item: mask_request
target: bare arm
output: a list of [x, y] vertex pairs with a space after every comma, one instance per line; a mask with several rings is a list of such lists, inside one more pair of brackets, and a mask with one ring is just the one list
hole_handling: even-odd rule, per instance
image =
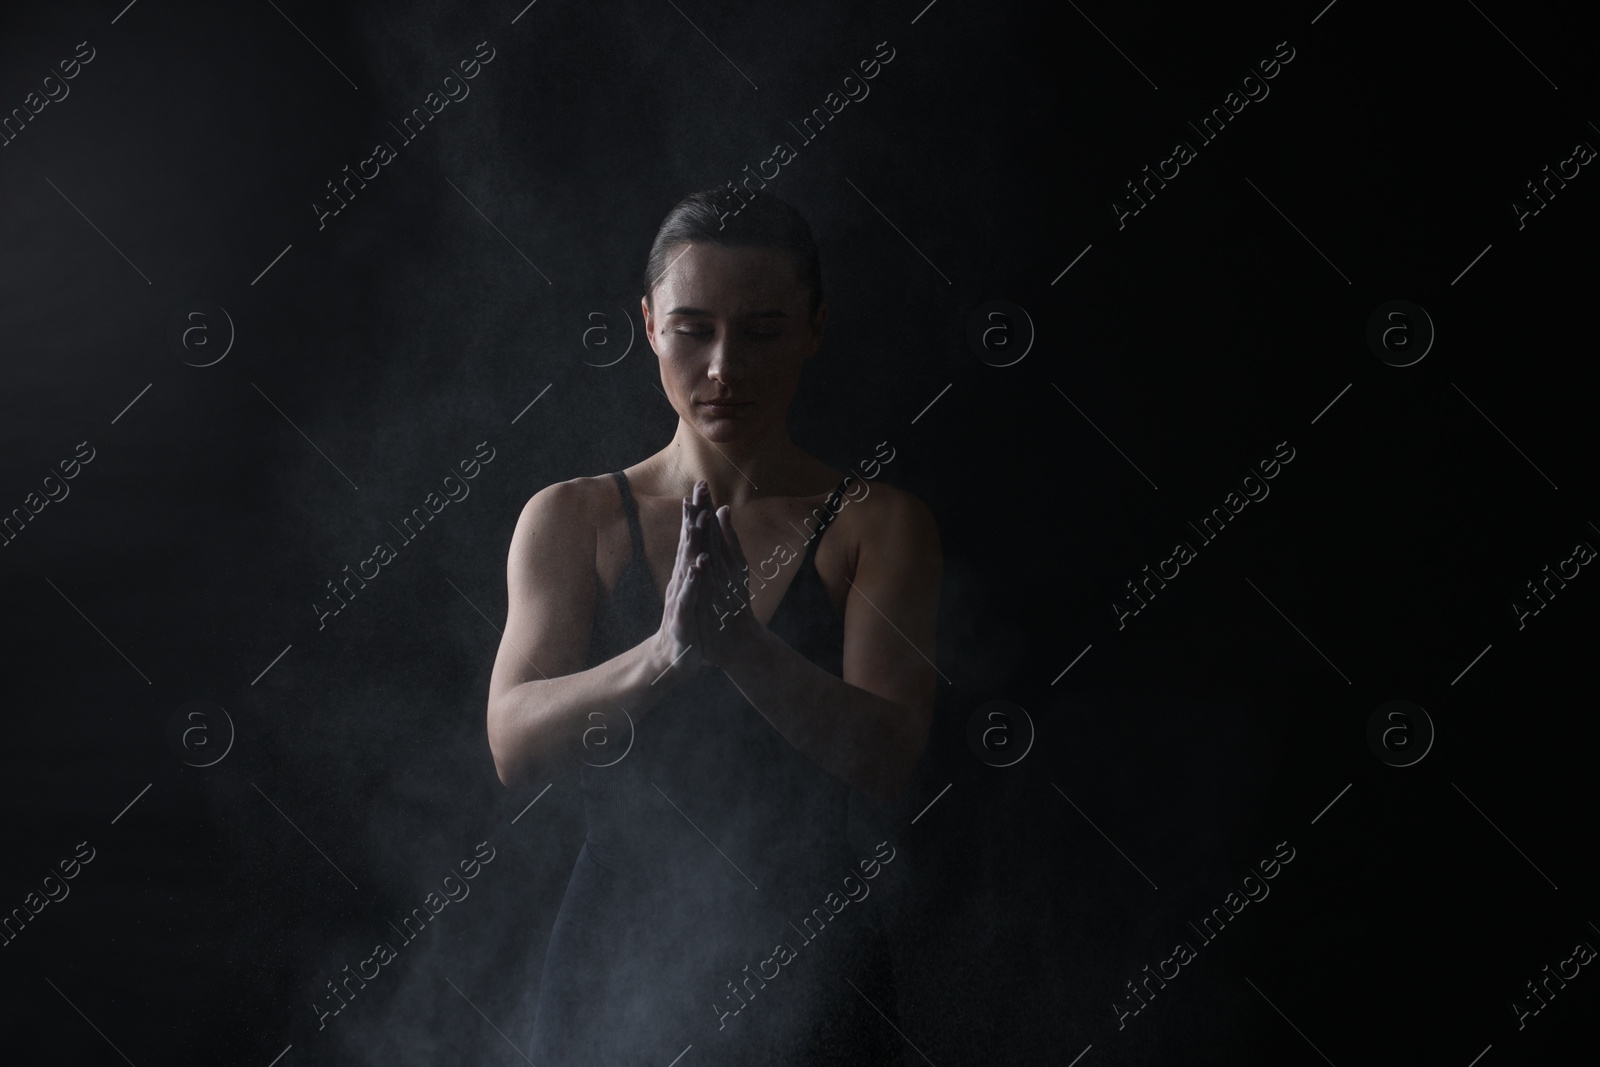
[[694, 636], [700, 532], [684, 522], [661, 628], [643, 642], [592, 668], [581, 670], [598, 601], [595, 561], [596, 531], [581, 485], [560, 482], [542, 490], [524, 507], [512, 539], [507, 565], [508, 615], [491, 678], [487, 715], [488, 737], [498, 777], [509, 787], [527, 782], [537, 765], [571, 767], [579, 757], [585, 731], [602, 724], [611, 738], [626, 737], [628, 714], [636, 721], [669, 690], [698, 671], [701, 660]]
[[[747, 698], [795, 748], [832, 775], [886, 804], [901, 797], [926, 743], [935, 695], [935, 632], [942, 557], [936, 522], [924, 504], [907, 493], [887, 495], [859, 551], [845, 604], [843, 678], [835, 677], [808, 660], [743, 611], [730, 619], [729, 631], [712, 636], [717, 617], [712, 607], [701, 609], [708, 654]], [[710, 539], [713, 552], [735, 573], [744, 562], [726, 510]]]

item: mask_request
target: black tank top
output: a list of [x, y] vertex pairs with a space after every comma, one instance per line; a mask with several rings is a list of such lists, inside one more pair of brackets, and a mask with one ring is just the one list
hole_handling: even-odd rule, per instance
[[[905, 876], [903, 860], [877, 883], [864, 883], [847, 832], [849, 788], [798, 753], [716, 667], [706, 666], [630, 724], [620, 708], [586, 741], [580, 770], [587, 834], [555, 923], [545, 960], [531, 1059], [572, 1065], [665, 1062], [688, 1044], [701, 1067], [757, 1064], [854, 1065], [899, 1062], [898, 1038], [877, 1012], [896, 1013], [881, 932], [885, 885]], [[842, 677], [843, 626], [815, 569], [815, 546], [841, 506], [848, 478], [786, 541], [799, 567], [767, 628], [819, 667]], [[586, 669], [647, 639], [659, 626], [664, 606], [649, 573], [638, 514], [624, 473], [614, 477], [632, 534], [633, 556], [595, 612]], [[753, 587], [764, 562], [776, 546], [745, 544]], [[874, 892], [862, 903], [845, 903], [852, 886]]]
[[[718, 668], [707, 666], [657, 704], [635, 725], [621, 709], [606, 722], [605, 745], [586, 745], [581, 777], [590, 852], [602, 865], [657, 877], [694, 874], [677, 858], [685, 847], [713, 843], [727, 856], [719, 871], [741, 887], [778, 885], [815, 867], [824, 856], [841, 857], [848, 789], [792, 747]], [[815, 547], [839, 510], [848, 477], [787, 541], [797, 571], [767, 628], [826, 672], [842, 677], [843, 625], [815, 568]], [[649, 573], [637, 511], [625, 474], [613, 473], [632, 536], [632, 556], [593, 620], [588, 667], [601, 663], [649, 637], [658, 628], [664, 605]], [[753, 587], [768, 547], [745, 545]]]

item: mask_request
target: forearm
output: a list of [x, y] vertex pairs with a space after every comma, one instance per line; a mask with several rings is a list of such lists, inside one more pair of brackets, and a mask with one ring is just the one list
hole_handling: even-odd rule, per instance
[[488, 737], [499, 777], [507, 786], [525, 783], [537, 766], [570, 767], [580, 758], [585, 731], [600, 725], [608, 729], [608, 744], [625, 744], [630, 716], [635, 723], [679, 681], [654, 634], [645, 641], [590, 669], [561, 676], [528, 680], [506, 691], [488, 710]]
[[750, 703], [801, 753], [836, 778], [886, 804], [894, 802], [903, 794], [927, 738], [912, 710], [845, 681], [820, 668], [768, 630], [762, 629], [752, 636], [722, 668]]

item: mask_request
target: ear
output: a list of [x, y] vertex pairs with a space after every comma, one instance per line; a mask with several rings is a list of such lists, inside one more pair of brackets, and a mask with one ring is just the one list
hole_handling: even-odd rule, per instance
[[660, 353], [657, 343], [655, 325], [651, 311], [648, 297], [641, 297], [641, 313], [648, 341], [659, 358]]
[[828, 314], [828, 306], [824, 301], [819, 307], [811, 325], [811, 350], [807, 357], [808, 359], [815, 355], [821, 345]]

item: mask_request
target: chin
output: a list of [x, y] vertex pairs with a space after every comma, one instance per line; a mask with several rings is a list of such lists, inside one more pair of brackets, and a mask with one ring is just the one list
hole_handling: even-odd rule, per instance
[[716, 418], [703, 415], [697, 419], [695, 424], [703, 436], [708, 440], [719, 444], [754, 441], [763, 436], [767, 428], [764, 422], [759, 421], [747, 415], [739, 418]]
[[699, 422], [698, 427], [703, 437], [713, 443], [724, 444], [753, 441], [761, 436], [762, 428], [725, 419], [706, 419]]

